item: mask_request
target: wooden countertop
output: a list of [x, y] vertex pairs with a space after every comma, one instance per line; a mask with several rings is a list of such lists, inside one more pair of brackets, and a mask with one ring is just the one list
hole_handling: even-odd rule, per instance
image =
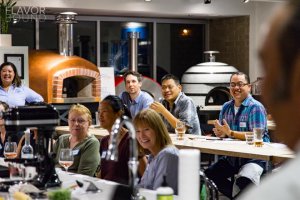
[[254, 147], [253, 145], [249, 145], [244, 141], [228, 139], [220, 140], [215, 140], [218, 138], [213, 137], [201, 136], [189, 135], [185, 135], [185, 140], [177, 140], [175, 134], [171, 136], [173, 142], [179, 149], [194, 148], [199, 149], [202, 153], [206, 153], [218, 155], [222, 155], [247, 158], [258, 159], [274, 162], [274, 163], [283, 161], [284, 160], [295, 157], [295, 153], [286, 146], [282, 144], [278, 143], [264, 143], [263, 147]]
[[[276, 125], [274, 121], [270, 120], [267, 121], [267, 126], [268, 130], [272, 130], [272, 131], [276, 129]], [[213, 125], [215, 120], [207, 120], [207, 124], [212, 125]]]
[[[230, 139], [216, 140], [216, 137], [201, 136], [193, 135], [185, 135], [185, 140], [177, 140], [175, 134], [170, 134], [173, 142], [179, 149], [189, 149], [194, 148], [199, 149], [202, 153], [206, 153], [218, 155], [223, 155], [230, 156], [247, 158], [258, 159], [269, 161], [276, 163], [281, 162], [287, 159], [295, 157], [295, 153], [285, 145], [278, 143], [264, 143], [263, 147], [255, 147], [252, 145], [247, 145], [245, 141], [234, 140]], [[107, 130], [98, 127], [90, 126], [89, 132], [94, 135], [99, 139], [109, 134]], [[68, 126], [60, 126], [56, 128], [56, 132], [60, 135], [69, 133], [69, 129]]]

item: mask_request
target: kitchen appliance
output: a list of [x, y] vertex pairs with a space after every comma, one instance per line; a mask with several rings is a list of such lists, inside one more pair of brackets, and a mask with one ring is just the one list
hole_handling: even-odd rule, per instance
[[220, 52], [216, 51], [205, 51], [204, 53], [209, 55], [209, 62], [201, 63], [191, 67], [183, 74], [181, 83], [182, 81], [183, 90], [187, 96], [191, 97], [194, 101], [197, 106], [199, 119], [201, 124], [201, 129], [206, 132], [206, 129], [211, 130], [211, 126], [207, 125], [207, 120], [214, 119], [218, 119], [218, 115], [222, 104], [231, 99], [231, 96], [229, 90], [230, 77], [233, 73], [239, 71], [234, 67], [221, 62], [215, 62], [215, 54]]
[[[55, 18], [59, 29], [59, 53], [47, 50], [31, 50], [29, 53], [29, 84], [30, 88], [42, 95], [45, 101], [52, 104], [59, 110], [61, 122], [61, 125], [67, 125], [67, 121], [68, 111], [71, 105], [75, 103], [82, 103], [92, 111], [96, 111], [100, 100], [101, 92], [101, 87], [100, 70], [96, 65], [83, 58], [73, 55], [73, 24], [76, 23], [75, 17], [76, 13], [70, 13], [62, 13]], [[95, 119], [95, 114], [92, 112], [93, 119]]]
[[32, 89], [41, 94], [46, 102], [59, 104], [68, 103], [91, 102], [99, 102], [101, 93], [100, 88], [101, 84], [100, 79], [100, 72], [97, 66], [85, 59], [73, 55], [73, 24], [76, 23], [75, 17], [76, 13], [62, 13], [56, 17], [59, 29], [59, 54], [55, 52], [44, 50], [32, 50], [29, 54], [29, 84]]
[[51, 105], [42, 103], [36, 103], [29, 106], [23, 106], [11, 108], [6, 112], [1, 113], [1, 117], [5, 120], [5, 125], [6, 131], [8, 135], [16, 134], [18, 132], [23, 131], [27, 128], [32, 127], [37, 128], [38, 131], [36, 145], [37, 143], [36, 154], [36, 159], [5, 159], [6, 161], [11, 162], [16, 162], [23, 163], [27, 166], [35, 166], [38, 175], [31, 181], [36, 187], [41, 188], [55, 187], [60, 186], [61, 182], [58, 177], [55, 170], [54, 156], [48, 153], [49, 145], [49, 141], [52, 137], [53, 133], [55, 133], [55, 127], [59, 125], [59, 115], [55, 107]]
[[220, 53], [217, 51], [205, 51], [204, 53], [209, 55], [209, 62], [201, 63], [191, 67], [183, 74], [181, 83], [182, 81], [183, 90], [187, 96], [191, 97], [197, 105], [204, 107], [210, 105], [221, 105], [230, 99], [229, 88], [230, 78], [231, 74], [238, 71], [235, 67], [219, 62], [215, 62], [215, 53]]

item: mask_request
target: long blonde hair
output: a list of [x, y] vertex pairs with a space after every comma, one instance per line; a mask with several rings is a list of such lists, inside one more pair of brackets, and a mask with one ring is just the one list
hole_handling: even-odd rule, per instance
[[156, 135], [156, 144], [158, 144], [160, 148], [161, 149], [162, 149], [168, 145], [172, 145], [172, 141], [170, 137], [167, 129], [160, 115], [155, 111], [151, 109], [146, 109], [148, 110], [143, 110], [136, 115], [133, 121], [133, 122], [136, 128], [137, 127], [141, 125], [147, 125], [153, 129]]

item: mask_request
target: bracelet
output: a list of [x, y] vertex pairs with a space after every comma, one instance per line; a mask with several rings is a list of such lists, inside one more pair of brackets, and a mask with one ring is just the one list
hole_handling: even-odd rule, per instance
[[230, 131], [230, 137], [233, 138], [234, 138], [234, 131]]

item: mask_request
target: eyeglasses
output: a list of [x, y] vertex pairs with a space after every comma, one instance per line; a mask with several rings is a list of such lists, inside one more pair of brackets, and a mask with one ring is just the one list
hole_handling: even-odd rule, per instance
[[82, 125], [86, 123], [88, 121], [81, 119], [68, 119], [68, 122], [74, 124], [77, 122], [77, 124]]
[[231, 82], [230, 85], [231, 88], [233, 88], [237, 86], [240, 88], [244, 87], [246, 85], [250, 85], [247, 83], [240, 82], [234, 83], [236, 82]]

